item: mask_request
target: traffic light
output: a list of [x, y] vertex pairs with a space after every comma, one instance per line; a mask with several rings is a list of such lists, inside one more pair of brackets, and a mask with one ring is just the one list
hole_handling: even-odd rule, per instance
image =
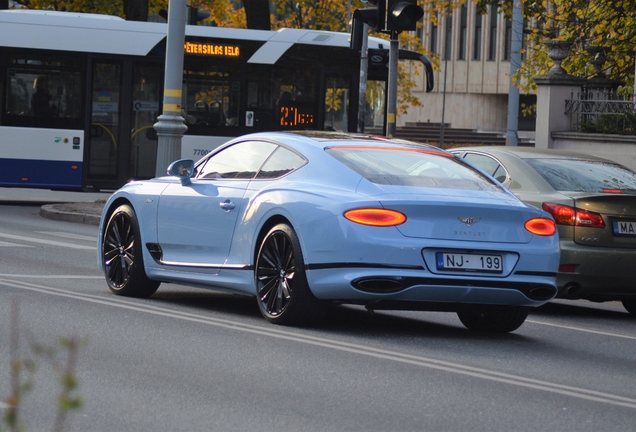
[[198, 22], [210, 17], [210, 11], [200, 10], [193, 6], [187, 6], [188, 10], [188, 18], [187, 23], [190, 25], [197, 25]]
[[385, 28], [386, 8], [385, 10], [386, 0], [368, 0], [366, 9], [358, 9], [354, 11], [352, 22], [350, 44], [350, 49], [359, 51], [361, 49], [363, 34], [364, 24], [367, 24], [372, 30], [381, 31]]
[[386, 0], [368, 0], [367, 7], [364, 9], [358, 9], [354, 12], [353, 19], [353, 26], [355, 26], [357, 21], [367, 24], [372, 29], [380, 31], [385, 28], [386, 4]]
[[388, 0], [386, 7], [387, 12], [386, 25], [386, 30], [399, 32], [404, 31], [413, 31], [417, 29], [417, 22], [423, 17], [424, 13], [423, 9], [417, 5], [417, 0]]

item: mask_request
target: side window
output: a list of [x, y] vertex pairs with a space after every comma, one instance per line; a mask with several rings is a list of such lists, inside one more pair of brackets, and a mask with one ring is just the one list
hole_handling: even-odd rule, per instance
[[276, 149], [277, 145], [271, 143], [255, 141], [249, 141], [236, 144], [224, 149], [210, 157], [200, 170], [197, 178], [238, 179], [249, 179], [254, 178], [259, 169], [274, 150]]
[[6, 103], [3, 110], [6, 117], [3, 123], [8, 125], [36, 127], [77, 127], [81, 125], [82, 99], [82, 81], [78, 58], [61, 56], [54, 58], [34, 56], [26, 58], [20, 55], [10, 57], [8, 62], [7, 75]]
[[489, 174], [497, 179], [498, 181], [503, 182], [506, 178], [506, 172], [504, 168], [494, 159], [488, 156], [481, 155], [472, 153], [468, 153], [465, 157], [466, 160], [480, 168], [485, 171]]
[[255, 179], [272, 179], [280, 177], [299, 168], [305, 164], [305, 160], [297, 154], [283, 147], [279, 147], [263, 166], [257, 175]]

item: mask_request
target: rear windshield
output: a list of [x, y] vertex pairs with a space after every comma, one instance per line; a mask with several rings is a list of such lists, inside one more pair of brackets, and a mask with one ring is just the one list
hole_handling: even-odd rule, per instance
[[352, 169], [371, 182], [386, 185], [396, 185], [447, 188], [470, 190], [482, 190], [504, 192], [496, 184], [476, 170], [459, 159], [442, 151], [427, 150], [392, 147], [337, 146], [325, 149], [328, 153], [345, 165]]
[[636, 193], [636, 173], [626, 168], [616, 164], [597, 161], [565, 159], [526, 159], [526, 162], [536, 170], [554, 189], [559, 191], [605, 193]]

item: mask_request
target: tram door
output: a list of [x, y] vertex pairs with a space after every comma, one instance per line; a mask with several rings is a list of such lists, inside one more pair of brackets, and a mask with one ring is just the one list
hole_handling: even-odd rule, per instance
[[153, 127], [159, 114], [159, 105], [162, 77], [162, 67], [157, 63], [95, 59], [92, 63], [91, 80], [90, 126], [86, 141], [87, 152], [86, 189], [91, 190], [116, 189], [131, 180], [152, 178], [155, 174], [157, 143], [156, 134]]
[[132, 73], [132, 109], [130, 113], [130, 138], [128, 174], [131, 179], [145, 179], [155, 177], [155, 172], [157, 149], [157, 136], [154, 126], [160, 113], [160, 95], [163, 78], [163, 67], [157, 64], [134, 62]]
[[119, 164], [121, 145], [120, 139], [122, 80], [122, 62], [93, 60], [91, 72], [91, 97], [89, 109], [91, 113], [91, 121], [88, 136], [85, 141], [87, 150], [86, 159], [88, 167], [86, 173], [86, 188], [90, 190], [113, 189], [119, 187]]

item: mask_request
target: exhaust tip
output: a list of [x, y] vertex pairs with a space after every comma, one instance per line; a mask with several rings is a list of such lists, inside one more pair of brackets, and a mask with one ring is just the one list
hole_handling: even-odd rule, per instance
[[393, 278], [373, 277], [371, 278], [363, 278], [352, 281], [352, 285], [353, 287], [362, 291], [376, 293], [392, 293], [400, 291], [406, 287], [401, 280], [401, 278]]
[[557, 293], [556, 288], [551, 286], [539, 286], [533, 288], [529, 290], [528, 295], [531, 299], [540, 301], [552, 299]]
[[579, 299], [580, 297], [580, 292], [581, 288], [580, 284], [573, 282], [566, 284], [561, 290], [561, 295], [564, 297], [571, 299]]

